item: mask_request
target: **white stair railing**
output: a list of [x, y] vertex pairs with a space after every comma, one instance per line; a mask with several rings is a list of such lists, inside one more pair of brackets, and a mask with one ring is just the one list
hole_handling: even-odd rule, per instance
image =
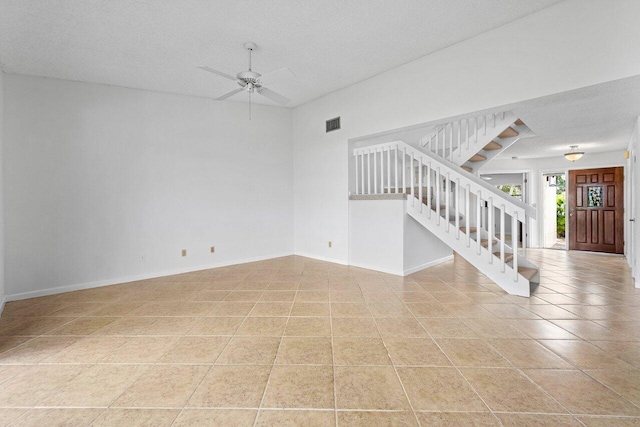
[[483, 146], [496, 136], [496, 131], [501, 132], [504, 128], [505, 119], [512, 118], [512, 113], [508, 112], [495, 113], [478, 115], [463, 118], [439, 125], [435, 129], [432, 133], [424, 137], [420, 141], [420, 146], [454, 163], [460, 164], [465, 162], [468, 159], [462, 159], [465, 147], [467, 150], [473, 145], [478, 144], [478, 141], [486, 141], [481, 145]]
[[[461, 169], [453, 163], [428, 150], [424, 151], [411, 146], [402, 141], [395, 141], [354, 149], [353, 154], [355, 162], [355, 195], [368, 195], [394, 193], [404, 193], [409, 195], [410, 214], [434, 229], [430, 230], [476, 266], [489, 266], [491, 271], [482, 271], [510, 292], [524, 296], [524, 291], [507, 289], [513, 283], [499, 283], [496, 279], [497, 275], [512, 275], [510, 280], [515, 283], [528, 280], [519, 277], [518, 266], [531, 266], [524, 256], [518, 257], [520, 225], [523, 231], [523, 249], [526, 248], [526, 228], [528, 220], [536, 218], [536, 209], [500, 191], [483, 180]], [[505, 229], [510, 220], [511, 228], [511, 244], [507, 245]], [[495, 237], [498, 226], [500, 239]], [[512, 260], [507, 261], [507, 255], [512, 255]], [[486, 238], [486, 247], [481, 241]], [[472, 226], [476, 226], [476, 232], [472, 231]]]

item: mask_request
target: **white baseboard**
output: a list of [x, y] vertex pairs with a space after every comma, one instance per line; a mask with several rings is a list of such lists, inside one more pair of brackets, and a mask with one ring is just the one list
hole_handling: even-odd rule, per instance
[[[272, 259], [287, 256], [295, 255], [328, 262], [336, 263], [342, 265], [348, 265], [400, 276], [405, 276], [427, 268], [453, 259], [453, 255], [442, 258], [410, 269], [397, 271], [393, 270], [381, 269], [377, 266], [369, 265], [349, 264], [342, 260], [302, 253], [285, 252], [287, 253], [282, 253], [210, 264], [143, 274], [96, 281], [39, 290], [7, 295], [2, 300], [0, 304], [0, 315], [7, 302], [58, 294], [62, 293], [89, 289], [167, 276], [233, 265]], [[635, 286], [638, 287], [638, 281]]]
[[367, 264], [357, 263], [350, 263], [349, 266], [371, 270], [383, 273], [390, 274], [398, 276], [404, 276], [404, 272], [405, 271], [392, 269], [382, 268], [379, 266]]
[[405, 269], [404, 272], [404, 276], [406, 276], [433, 266], [446, 262], [451, 261], [455, 258], [453, 254], [424, 264], [409, 269]]
[[408, 269], [400, 270], [381, 268], [379, 266], [367, 264], [357, 263], [353, 263], [349, 264], [350, 266], [367, 269], [389, 274], [400, 276], [406, 276], [425, 269], [454, 259], [454, 255], [449, 255], [442, 258], [414, 267]]
[[265, 260], [294, 255], [292, 252], [281, 253], [230, 261], [163, 271], [103, 280], [46, 289], [14, 294], [5, 296], [2, 305], [3, 308], [5, 302], [7, 302], [39, 297], [53, 295], [68, 292], [88, 289], [149, 279], [209, 269]]
[[312, 259], [328, 262], [334, 263], [342, 265], [349, 265], [348, 262], [338, 259], [322, 256], [314, 255], [306, 253], [299, 252], [295, 252], [294, 255]]

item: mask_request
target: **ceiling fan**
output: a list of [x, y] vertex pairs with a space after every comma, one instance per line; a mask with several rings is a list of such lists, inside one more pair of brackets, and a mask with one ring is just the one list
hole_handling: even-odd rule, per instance
[[288, 67], [263, 75], [252, 70], [252, 59], [251, 55], [253, 50], [257, 47], [255, 43], [248, 42], [244, 44], [245, 49], [248, 50], [249, 58], [249, 67], [248, 71], [241, 71], [234, 77], [226, 73], [205, 66], [197, 67], [203, 70], [209, 72], [236, 82], [241, 87], [216, 98], [216, 100], [225, 100], [238, 93], [245, 91], [249, 93], [249, 101], [251, 105], [251, 94], [257, 93], [281, 105], [286, 105], [291, 100], [263, 86], [262, 79], [284, 71], [288, 71], [292, 74]]

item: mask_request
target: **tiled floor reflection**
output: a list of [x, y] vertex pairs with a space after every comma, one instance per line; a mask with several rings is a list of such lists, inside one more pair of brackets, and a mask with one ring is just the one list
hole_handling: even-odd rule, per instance
[[528, 256], [541, 267], [542, 283], [530, 299], [509, 296], [460, 258], [404, 278], [294, 256], [28, 300], [8, 303], [0, 321], [0, 425], [190, 426], [203, 425], [508, 425], [640, 425], [640, 290], [634, 289], [624, 257], [534, 249]]

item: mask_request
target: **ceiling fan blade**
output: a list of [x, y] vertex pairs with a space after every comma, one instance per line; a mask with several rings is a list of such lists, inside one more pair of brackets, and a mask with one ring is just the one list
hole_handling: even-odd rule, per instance
[[258, 90], [258, 93], [275, 102], [282, 105], [285, 105], [291, 101], [287, 98], [269, 89], [263, 87]]
[[217, 98], [214, 99], [219, 100], [223, 100], [227, 99], [232, 96], [243, 91], [245, 89], [243, 88], [238, 88]]
[[226, 78], [235, 81], [237, 80], [236, 77], [230, 75], [220, 71], [211, 68], [206, 66], [200, 66], [198, 68], [203, 70]]
[[266, 79], [270, 79], [277, 76], [281, 76], [283, 77], [285, 76], [291, 78], [295, 77], [295, 75], [289, 68], [285, 67], [265, 74], [260, 77], [260, 81], [264, 81], [265, 77]]

